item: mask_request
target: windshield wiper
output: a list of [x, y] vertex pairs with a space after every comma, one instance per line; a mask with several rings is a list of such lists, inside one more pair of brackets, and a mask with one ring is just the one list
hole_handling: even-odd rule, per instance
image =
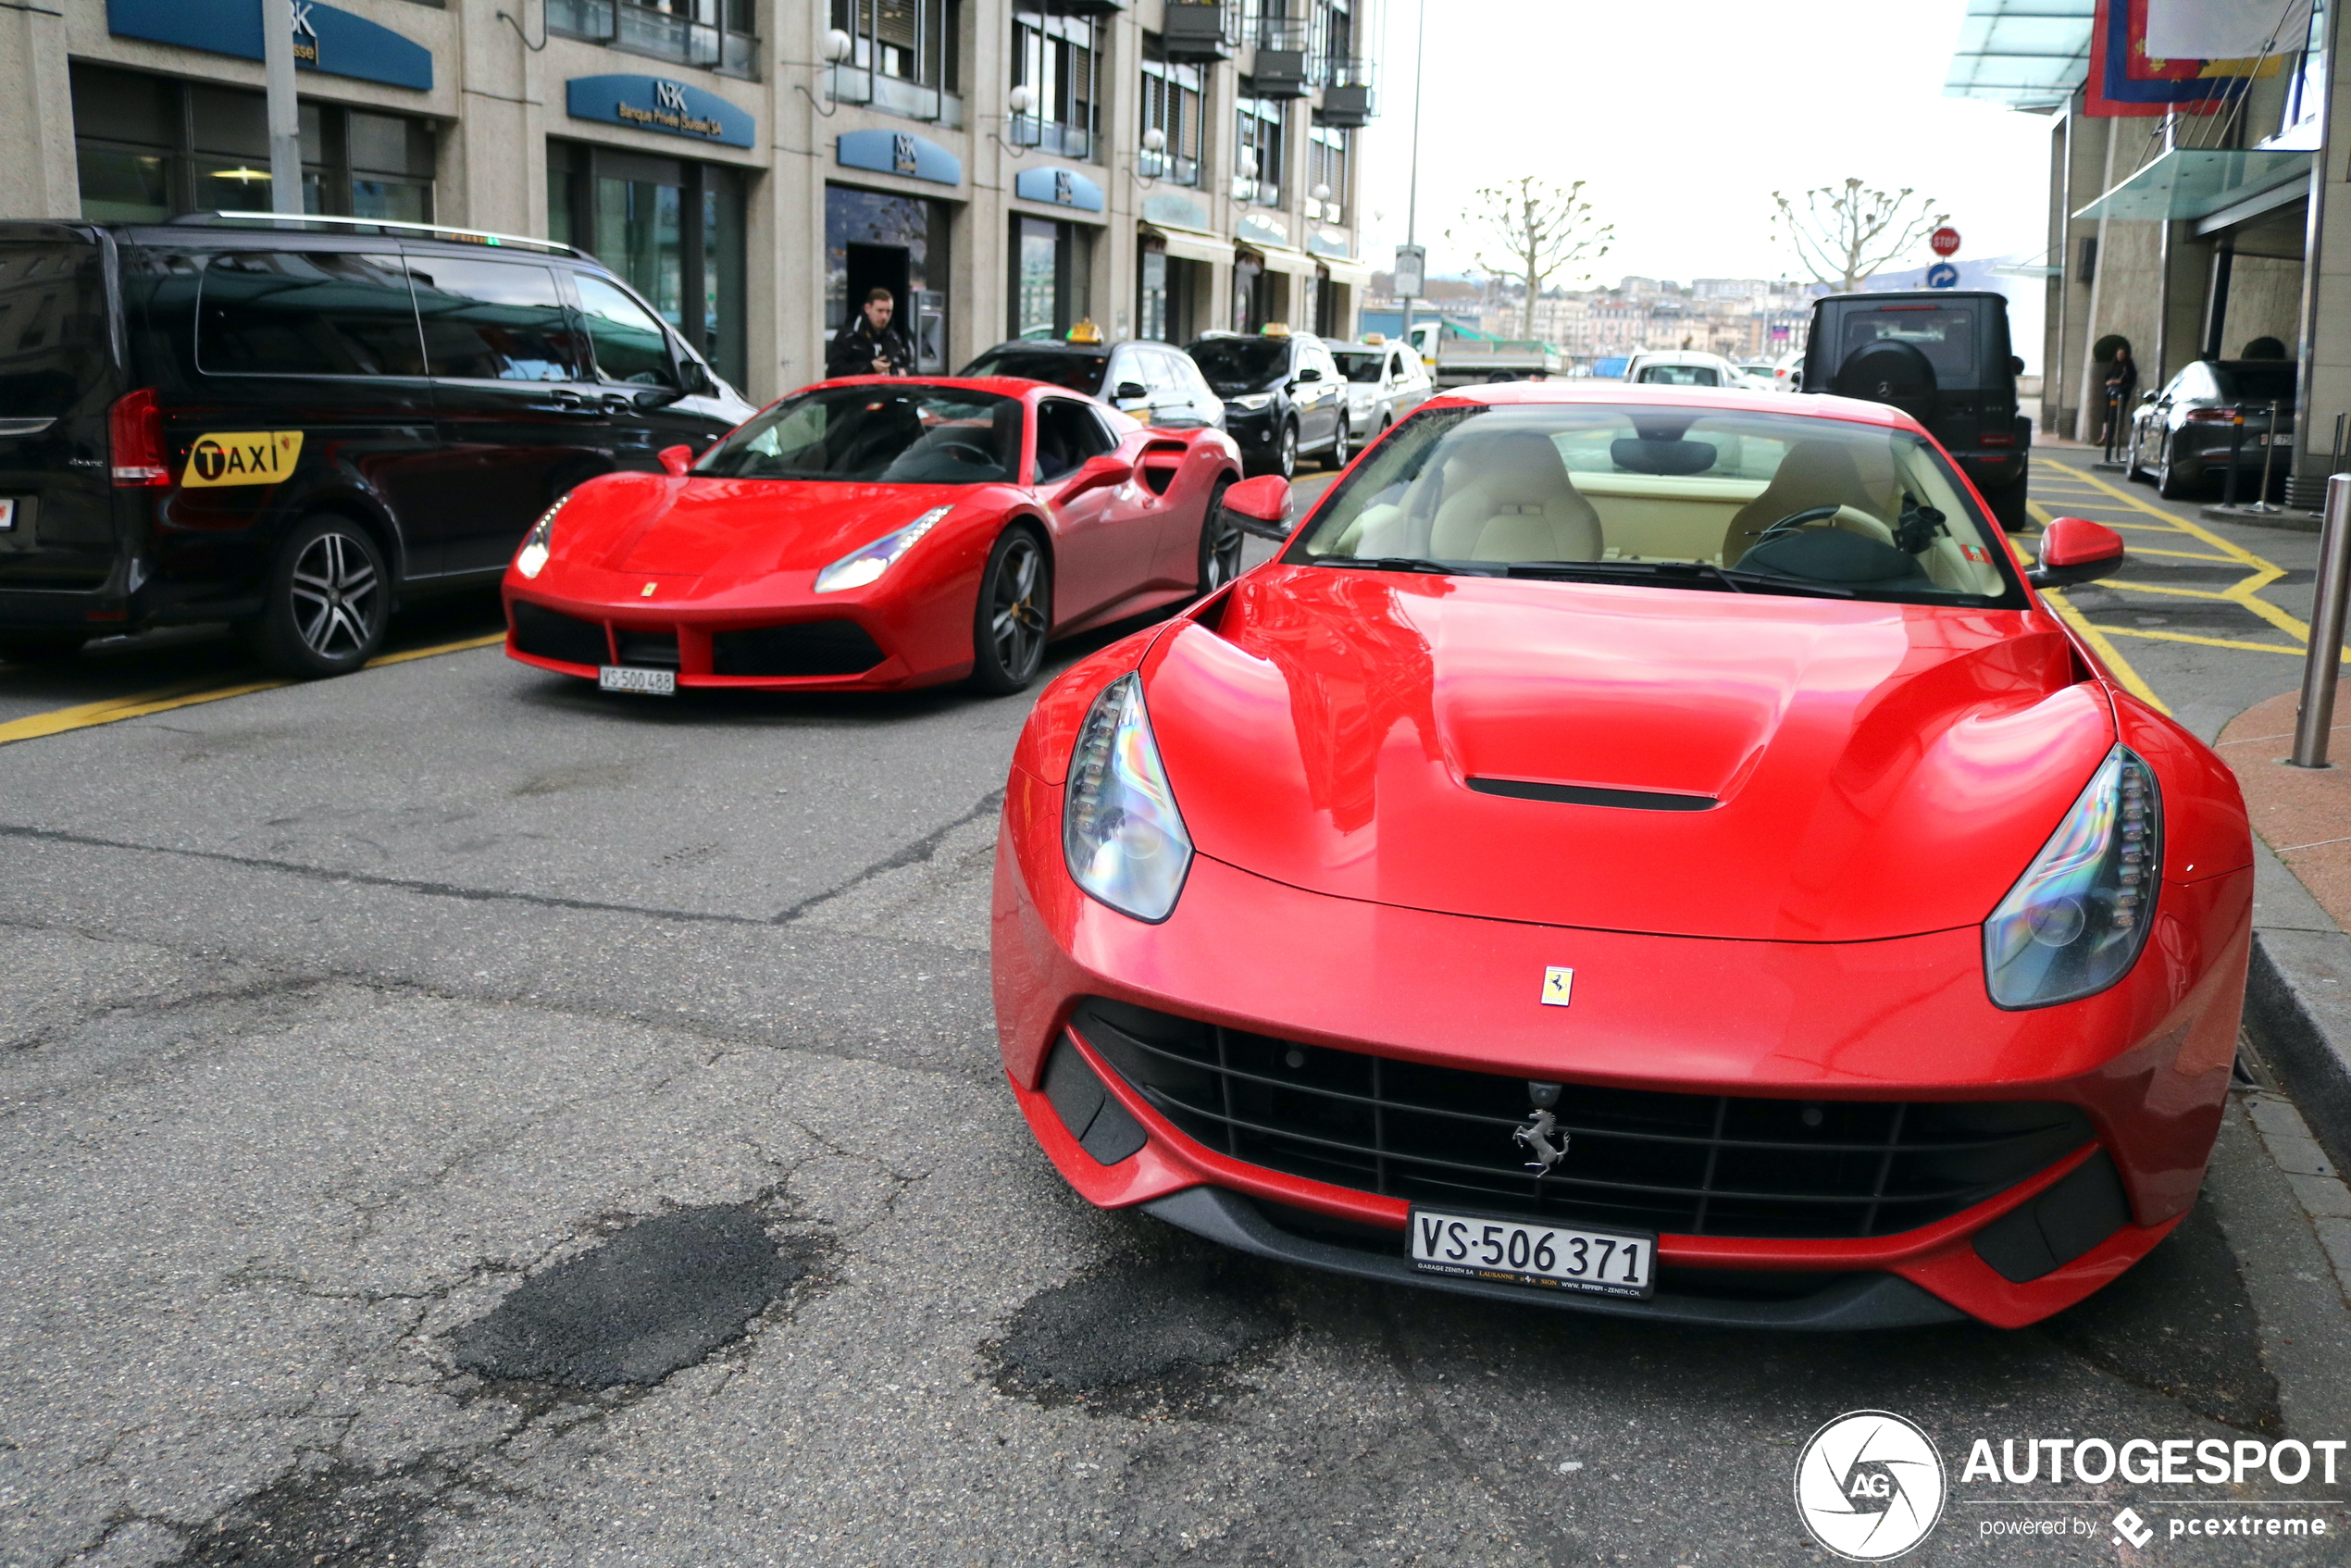
[[1748, 592], [1747, 583], [1770, 591], [1847, 599], [1857, 597], [1850, 590], [1787, 575], [1740, 568], [1724, 568], [1709, 562], [1587, 562], [1558, 561], [1512, 563], [1506, 568], [1507, 576], [1551, 579], [1584, 578], [1604, 580], [1654, 580], [1661, 578], [1693, 577], [1711, 578], [1732, 592]]
[[1389, 556], [1364, 556], [1332, 554], [1309, 558], [1312, 565], [1352, 566], [1379, 570], [1442, 575], [1500, 576], [1503, 570], [1498, 564], [1446, 562], [1415, 557]]

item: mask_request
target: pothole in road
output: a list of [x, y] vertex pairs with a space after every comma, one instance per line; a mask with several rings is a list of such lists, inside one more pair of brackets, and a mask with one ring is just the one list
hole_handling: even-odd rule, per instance
[[235, 1504], [192, 1538], [166, 1568], [309, 1568], [325, 1562], [353, 1568], [410, 1568], [424, 1562], [429, 1547], [429, 1515], [457, 1483], [457, 1475], [434, 1459], [376, 1472], [339, 1460], [319, 1469], [290, 1473]]
[[1000, 1391], [1050, 1406], [1075, 1402], [1101, 1412], [1135, 1416], [1210, 1417], [1249, 1388], [1230, 1372], [1233, 1364], [1290, 1332], [1290, 1320], [1272, 1299], [1272, 1285], [1256, 1269], [1224, 1262], [1139, 1260], [1114, 1263], [1034, 1296], [1018, 1309], [1004, 1338], [985, 1348]]
[[749, 1324], [804, 1275], [807, 1263], [780, 1251], [749, 1206], [713, 1205], [676, 1211], [639, 1221], [601, 1245], [521, 1284], [490, 1313], [454, 1332], [453, 1357], [459, 1367], [493, 1380], [590, 1389], [648, 1385], [702, 1360], [746, 1332]]

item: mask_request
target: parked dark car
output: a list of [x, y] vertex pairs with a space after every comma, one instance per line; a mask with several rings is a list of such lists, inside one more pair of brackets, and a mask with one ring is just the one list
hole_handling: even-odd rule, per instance
[[1342, 467], [1350, 454], [1352, 436], [1347, 418], [1347, 383], [1323, 341], [1311, 335], [1271, 332], [1255, 336], [1213, 332], [1192, 342], [1186, 349], [1225, 405], [1225, 429], [1240, 446], [1249, 472], [1293, 476], [1300, 454], [1322, 454], [1328, 467]]
[[1015, 339], [991, 347], [957, 373], [963, 377], [1014, 377], [1043, 381], [1074, 391], [1144, 423], [1163, 428], [1224, 428], [1225, 408], [1196, 366], [1183, 352], [1165, 342], [1136, 339], [1113, 344]]
[[665, 448], [703, 449], [753, 411], [644, 302], [585, 255], [557, 244], [405, 224], [327, 218], [254, 220], [199, 215], [152, 227], [0, 221], [0, 658], [68, 657], [91, 637], [178, 623], [234, 622], [273, 666], [297, 677], [347, 673], [373, 655], [399, 603], [432, 590], [494, 584], [532, 521], [580, 479], [616, 469], [660, 470]]
[[[2297, 366], [2291, 360], [2197, 360], [2185, 367], [2164, 388], [2146, 393], [2132, 417], [2125, 463], [2132, 477], [2152, 476], [2159, 495], [2174, 499], [2216, 487], [2226, 478], [2233, 444], [2238, 449], [2239, 493], [2255, 500], [2267, 444], [2292, 447]], [[2292, 462], [2283, 452], [2270, 459], [2275, 484], [2282, 484]], [[2269, 408], [2273, 400], [2279, 408], [2273, 430]]]
[[2024, 366], [2011, 350], [2006, 298], [1997, 292], [1950, 290], [1833, 294], [1815, 300], [1799, 390], [1890, 404], [1913, 416], [1955, 459], [2008, 531], [2026, 527], [2027, 472], [2033, 424], [2019, 413], [2016, 378]]

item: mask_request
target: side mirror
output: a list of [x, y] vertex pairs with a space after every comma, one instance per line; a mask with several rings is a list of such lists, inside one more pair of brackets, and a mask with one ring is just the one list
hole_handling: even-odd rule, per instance
[[1310, 366], [1300, 368], [1294, 380], [1301, 383], [1321, 381], [1323, 378], [1318, 368]]
[[1289, 481], [1277, 475], [1268, 475], [1238, 482], [1225, 491], [1222, 505], [1243, 531], [1277, 541], [1288, 539], [1291, 529], [1292, 495]]
[[1060, 504], [1065, 504], [1093, 490], [1121, 484], [1132, 477], [1134, 465], [1115, 454], [1102, 454], [1090, 458], [1064, 480], [1056, 499]]
[[2117, 531], [2084, 518], [2061, 516], [2051, 520], [2041, 540], [2038, 565], [2025, 575], [2034, 588], [2060, 588], [2096, 580], [2111, 575], [2126, 563], [2125, 541]]
[[2022, 375], [2025, 371], [2025, 363], [2021, 356], [2011, 355], [2009, 360], [2009, 367], [2011, 375]]
[[1122, 404], [1131, 401], [1145, 400], [1149, 395], [1148, 388], [1138, 382], [1128, 380], [1118, 383], [1113, 394], [1114, 400]]
[[674, 477], [683, 477], [690, 470], [695, 455], [690, 446], [680, 444], [663, 449], [657, 454], [657, 459], [665, 472]]

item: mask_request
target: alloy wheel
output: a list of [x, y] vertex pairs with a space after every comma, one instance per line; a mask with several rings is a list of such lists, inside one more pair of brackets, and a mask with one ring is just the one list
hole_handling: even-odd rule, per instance
[[1203, 527], [1199, 591], [1203, 596], [1224, 586], [1239, 574], [1246, 536], [1223, 507], [1224, 487], [1220, 487], [1210, 502]]
[[1043, 578], [1041, 551], [1033, 540], [1024, 535], [1013, 539], [1001, 559], [992, 584], [989, 623], [999, 666], [1007, 677], [1025, 681], [1040, 659], [1049, 625], [1039, 592]]
[[289, 586], [295, 630], [305, 646], [320, 659], [336, 660], [359, 655], [372, 643], [381, 617], [382, 584], [367, 550], [347, 535], [332, 530], [322, 533], [305, 548], [293, 565]]
[[1295, 478], [1299, 442], [1295, 426], [1285, 425], [1278, 448], [1276, 471], [1286, 479]]

